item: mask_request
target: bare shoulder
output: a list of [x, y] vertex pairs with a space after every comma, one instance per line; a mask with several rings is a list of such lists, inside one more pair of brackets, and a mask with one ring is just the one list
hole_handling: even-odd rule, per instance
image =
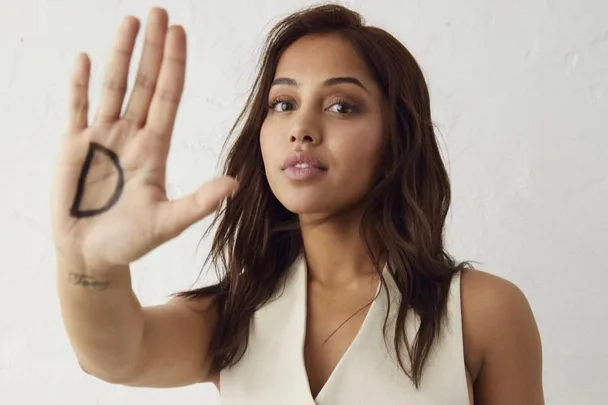
[[478, 337], [486, 340], [494, 338], [496, 333], [501, 332], [505, 328], [529, 327], [533, 316], [532, 311], [527, 298], [520, 288], [510, 281], [492, 274], [479, 270], [463, 270], [461, 277], [461, 303], [463, 311], [463, 320], [466, 324]]
[[461, 299], [465, 356], [468, 368], [474, 382], [476, 404], [493, 405], [512, 403], [527, 404], [542, 404], [542, 353], [540, 337], [535, 318], [527, 298], [520, 288], [510, 281], [481, 270], [464, 270], [461, 276]]

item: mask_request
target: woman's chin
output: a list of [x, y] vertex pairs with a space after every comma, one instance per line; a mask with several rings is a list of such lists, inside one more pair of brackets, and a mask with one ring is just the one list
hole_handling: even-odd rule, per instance
[[295, 214], [300, 215], [309, 215], [322, 214], [327, 212], [327, 208], [325, 208], [320, 204], [307, 204], [300, 202], [295, 202], [291, 203], [283, 203], [284, 207], [289, 211]]
[[332, 199], [323, 198], [311, 199], [303, 198], [297, 199], [292, 195], [285, 198], [279, 199], [282, 205], [289, 211], [299, 216], [301, 223], [315, 223], [334, 216], [342, 217], [345, 215], [349, 217], [352, 215], [360, 215], [361, 207], [358, 203], [350, 204], [336, 201]]
[[314, 215], [325, 214], [332, 211], [334, 209], [333, 204], [327, 200], [294, 195], [295, 193], [284, 198], [279, 198], [279, 200], [284, 207], [291, 212], [298, 215]]

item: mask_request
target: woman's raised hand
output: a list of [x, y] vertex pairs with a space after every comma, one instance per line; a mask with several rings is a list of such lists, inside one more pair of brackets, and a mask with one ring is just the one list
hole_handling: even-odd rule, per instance
[[88, 123], [90, 60], [84, 53], [77, 57], [71, 78], [68, 124], [55, 160], [52, 194], [52, 220], [54, 245], [63, 259], [74, 260], [91, 271], [128, 264], [144, 255], [161, 244], [178, 235], [192, 224], [213, 212], [224, 198], [229, 197], [238, 186], [234, 178], [222, 177], [206, 182], [193, 194], [174, 201], [168, 201], [165, 186], [166, 163], [174, 124], [184, 85], [186, 58], [186, 34], [181, 26], [168, 26], [168, 14], [162, 9], [155, 8], [150, 11], [146, 30], [144, 47], [133, 90], [124, 109], [130, 61], [140, 24], [135, 17], [126, 17], [120, 26], [106, 71], [100, 102], [92, 123]]

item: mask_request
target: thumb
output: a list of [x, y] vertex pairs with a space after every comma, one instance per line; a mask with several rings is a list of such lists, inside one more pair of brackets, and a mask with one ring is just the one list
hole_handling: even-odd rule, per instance
[[207, 216], [216, 209], [221, 201], [225, 198], [230, 196], [236, 191], [238, 184], [234, 178], [226, 176], [208, 181], [192, 194], [173, 201], [168, 201], [161, 203], [157, 212], [156, 237], [161, 240], [161, 243], [177, 236], [191, 225]]

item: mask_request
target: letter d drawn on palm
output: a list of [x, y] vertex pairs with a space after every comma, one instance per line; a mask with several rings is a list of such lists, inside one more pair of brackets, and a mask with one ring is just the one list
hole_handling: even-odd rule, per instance
[[[82, 218], [95, 216], [107, 211], [117, 202], [122, 192], [124, 185], [124, 174], [119, 161], [117, 154], [103, 146], [95, 142], [91, 142], [89, 148], [88, 152], [79, 176], [78, 184], [76, 194], [72, 205], [70, 209], [70, 216], [78, 218]], [[118, 176], [116, 187], [109, 201], [103, 206], [92, 209], [85, 210], [80, 207], [86, 188], [86, 181], [94, 158], [96, 153], [101, 153], [106, 155], [114, 165]]]

